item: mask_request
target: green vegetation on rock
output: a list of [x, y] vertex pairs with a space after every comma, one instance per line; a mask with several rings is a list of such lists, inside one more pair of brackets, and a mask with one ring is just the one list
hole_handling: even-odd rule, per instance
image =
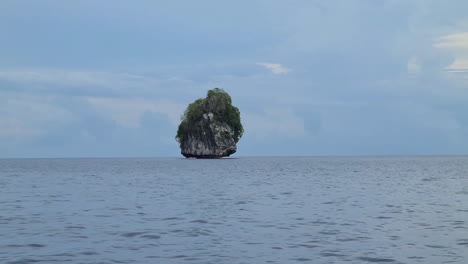
[[[182, 148], [190, 136], [199, 138], [204, 137], [208, 129], [209, 124], [226, 124], [231, 129], [231, 133], [227, 131], [222, 132], [222, 136], [226, 138], [232, 137], [232, 138], [236, 144], [242, 136], [244, 131], [241, 123], [240, 112], [238, 108], [232, 105], [232, 100], [229, 94], [222, 89], [218, 88], [213, 89], [208, 91], [206, 98], [201, 98], [196, 100], [188, 106], [181, 118], [181, 122], [178, 128], [176, 139]], [[209, 123], [205, 121], [209, 119]]]

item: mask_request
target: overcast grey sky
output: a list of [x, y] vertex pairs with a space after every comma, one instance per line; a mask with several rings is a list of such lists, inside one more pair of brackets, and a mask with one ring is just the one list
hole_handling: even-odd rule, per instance
[[178, 144], [174, 139], [181, 114], [188, 103], [205, 95], [208, 88], [221, 87], [231, 94], [234, 103], [240, 110], [245, 133], [238, 145], [238, 156], [273, 155], [363, 155], [468, 154], [468, 1], [408, 0], [244, 1], [120, 1], [2, 0], [0, 4], [0, 157], [65, 157], [180, 156]]

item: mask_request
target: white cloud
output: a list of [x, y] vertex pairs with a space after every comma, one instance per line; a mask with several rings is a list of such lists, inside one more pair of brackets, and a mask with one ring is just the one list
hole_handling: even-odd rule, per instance
[[445, 50], [449, 52], [453, 57], [454, 61], [444, 69], [451, 72], [468, 72], [468, 32], [464, 32], [462, 33], [452, 34], [448, 35], [438, 38], [436, 42], [433, 46], [437, 48]]
[[260, 137], [277, 136], [277, 135], [284, 136], [301, 136], [305, 134], [304, 120], [294, 114], [294, 113], [291, 109], [279, 108], [268, 109], [262, 114], [243, 113], [241, 117], [244, 128], [250, 134]]
[[434, 44], [434, 47], [440, 48], [457, 49], [468, 49], [468, 32], [464, 32], [462, 33], [452, 34], [444, 36], [439, 38], [437, 43]]
[[292, 71], [291, 69], [285, 67], [280, 64], [268, 63], [256, 63], [256, 64], [264, 67], [270, 70], [271, 70], [272, 73], [277, 74], [286, 74]]
[[28, 138], [37, 135], [43, 134], [43, 131], [36, 129], [32, 128], [28, 128], [24, 123], [16, 118], [7, 116], [7, 117], [0, 118], [0, 127], [2, 128], [0, 131], [0, 138], [8, 138], [9, 140], [13, 140]]
[[28, 70], [14, 71], [10, 70], [8, 71], [0, 71], [0, 79], [14, 82], [31, 83], [41, 83], [61, 85], [86, 86], [90, 85], [97, 86], [108, 86], [111, 80], [116, 78], [118, 75], [105, 72], [68, 71], [48, 70]]
[[53, 70], [42, 69], [26, 70], [4, 70], [0, 69], [0, 80], [5, 80], [13, 83], [22, 84], [30, 88], [41, 87], [42, 90], [46, 89], [56, 91], [58, 90], [63, 91], [72, 89], [76, 91], [90, 91], [98, 89], [102, 92], [122, 92], [127, 91], [131, 92], [140, 91], [148, 91], [156, 87], [162, 86], [160, 80], [154, 77], [122, 72], [79, 71]]
[[87, 101], [97, 109], [97, 111], [106, 116], [108, 116], [118, 124], [124, 127], [131, 128], [136, 128], [140, 127], [141, 118], [145, 112], [159, 113], [167, 116], [173, 125], [177, 125], [180, 121], [180, 117], [184, 110], [184, 106], [170, 101], [162, 100], [148, 100], [136, 98], [127, 99], [121, 98], [88, 97]]
[[407, 72], [412, 75], [416, 75], [420, 73], [421, 73], [421, 65], [418, 58], [414, 56], [408, 60], [407, 67]]
[[446, 67], [445, 69], [451, 72], [468, 72], [468, 58], [456, 58], [453, 63]]
[[12, 143], [10, 141], [22, 141], [46, 134], [47, 132], [55, 127], [64, 126], [75, 119], [74, 115], [69, 111], [61, 107], [54, 104], [55, 98], [43, 96], [15, 96], [15, 98], [8, 99], [0, 104], [0, 138], [5, 138], [9, 139], [0, 143]]

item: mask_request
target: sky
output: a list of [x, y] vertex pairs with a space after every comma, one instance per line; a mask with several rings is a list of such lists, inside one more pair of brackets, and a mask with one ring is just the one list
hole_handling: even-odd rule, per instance
[[0, 5], [0, 158], [53, 157], [181, 157], [175, 136], [181, 115], [188, 104], [206, 95], [207, 90], [218, 87], [227, 91], [240, 111], [245, 131], [234, 156], [436, 155], [463, 155], [468, 153], [468, 0], [441, 1], [437, 0], [310, 0], [272, 1], [266, 0], [214, 1], [149, 1], [91, 0], [73, 1], [51, 0], [1, 0]]

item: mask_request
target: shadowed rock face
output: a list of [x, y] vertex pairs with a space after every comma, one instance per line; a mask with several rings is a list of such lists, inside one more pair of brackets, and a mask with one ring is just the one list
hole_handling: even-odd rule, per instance
[[238, 109], [231, 105], [231, 98], [227, 93], [218, 88], [208, 91], [207, 97], [203, 99], [199, 99], [189, 105], [183, 116], [176, 139], [180, 144], [182, 155], [188, 158], [220, 158], [229, 156], [237, 151], [236, 144], [242, 135], [243, 129], [240, 123], [240, 114]]
[[187, 139], [182, 143], [181, 150], [182, 155], [188, 158], [190, 157], [201, 158], [217, 158], [226, 157], [236, 152], [237, 149], [235, 140], [233, 138], [233, 131], [227, 124], [214, 121], [211, 117], [207, 116], [196, 125], [202, 128], [199, 133], [190, 133]]

